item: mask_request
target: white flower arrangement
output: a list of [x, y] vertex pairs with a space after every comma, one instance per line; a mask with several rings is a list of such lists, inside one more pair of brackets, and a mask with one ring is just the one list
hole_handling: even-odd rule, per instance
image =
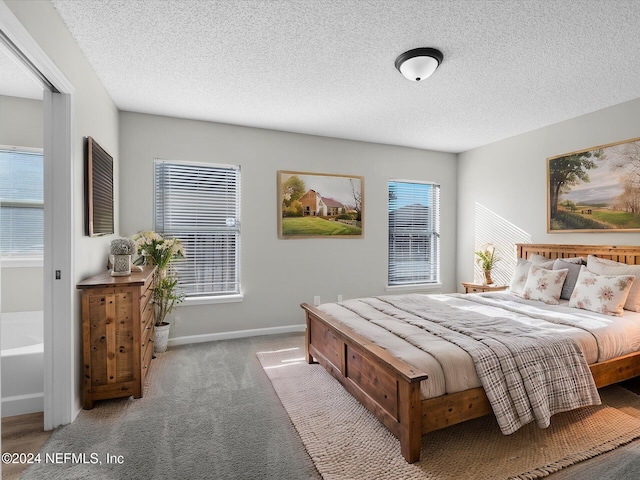
[[184, 258], [184, 250], [179, 238], [166, 238], [154, 231], [143, 231], [136, 234], [132, 237], [138, 253], [145, 256], [150, 263], [157, 266], [156, 278], [154, 284], [152, 301], [155, 306], [155, 319], [156, 325], [167, 323], [166, 318], [174, 309], [176, 305], [184, 301], [185, 295], [178, 283], [177, 275], [171, 271], [171, 263], [175, 260]]
[[161, 235], [152, 231], [142, 231], [134, 235], [131, 239], [135, 242], [135, 246], [138, 254], [145, 255], [153, 264], [158, 266], [158, 270], [165, 271], [173, 260], [184, 258], [184, 250], [182, 244], [179, 239], [173, 238], [165, 238]]

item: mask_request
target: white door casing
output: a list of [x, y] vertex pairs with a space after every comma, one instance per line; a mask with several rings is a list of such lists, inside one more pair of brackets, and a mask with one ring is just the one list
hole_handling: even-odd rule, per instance
[[74, 87], [24, 27], [4, 2], [0, 0], [0, 29], [27, 60], [31, 68], [36, 69], [57, 92], [45, 90], [43, 97], [44, 125], [43, 149], [44, 153], [44, 289], [44, 392], [44, 429], [48, 430], [73, 421], [76, 414], [75, 401], [78, 380], [75, 376], [75, 368], [77, 344], [73, 327], [76, 317], [73, 246], [74, 242], [73, 221], [74, 201], [73, 197], [74, 159], [73, 141], [74, 133]]

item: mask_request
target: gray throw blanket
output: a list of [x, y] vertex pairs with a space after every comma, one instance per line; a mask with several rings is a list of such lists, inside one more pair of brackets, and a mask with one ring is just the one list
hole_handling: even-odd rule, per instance
[[[542, 328], [522, 325], [507, 319], [486, 316], [476, 312], [466, 311], [461, 315], [460, 310], [452, 308], [444, 302], [432, 299], [428, 296], [409, 294], [358, 299], [387, 314], [416, 326], [455, 344], [469, 353], [503, 434], [511, 434], [534, 419], [541, 428], [549, 427], [551, 416], [557, 413], [589, 405], [597, 405], [601, 403], [599, 395], [589, 368], [579, 347], [572, 340], [559, 337]], [[414, 345], [426, 351], [425, 347]]]

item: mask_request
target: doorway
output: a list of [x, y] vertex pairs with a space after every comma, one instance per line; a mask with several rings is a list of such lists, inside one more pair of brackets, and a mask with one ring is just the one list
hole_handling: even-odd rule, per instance
[[73, 129], [73, 86], [18, 20], [4, 2], [0, 2], [0, 40], [5, 51], [10, 52], [21, 64], [24, 71], [43, 85], [44, 214], [43, 309], [44, 361], [44, 429], [49, 430], [72, 421], [76, 410], [75, 354], [76, 346], [73, 339], [73, 326], [76, 316], [74, 303], [75, 293], [73, 259], [73, 151], [72, 147]]

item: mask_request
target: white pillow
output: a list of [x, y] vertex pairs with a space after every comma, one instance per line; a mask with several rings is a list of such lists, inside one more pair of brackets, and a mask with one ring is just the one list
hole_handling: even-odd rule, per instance
[[518, 258], [517, 266], [516, 267], [508, 290], [515, 294], [521, 296], [528, 276], [529, 270], [531, 266], [531, 262], [522, 258]]
[[[630, 265], [589, 255], [587, 261], [587, 268], [589, 271], [599, 275], [633, 275], [638, 278], [640, 275], [640, 265]], [[624, 305], [625, 309], [638, 312], [640, 309], [640, 280], [633, 282]]]
[[568, 269], [551, 270], [533, 265], [531, 265], [522, 295], [524, 299], [534, 300], [538, 300], [548, 304], [558, 304], [564, 282], [568, 273]]
[[623, 307], [635, 278], [635, 275], [599, 275], [588, 270], [586, 267], [582, 266], [577, 282], [569, 303], [569, 306], [601, 313], [608, 315], [619, 316], [623, 314]]
[[627, 264], [626, 264], [608, 259], [598, 257], [594, 255], [588, 255], [587, 260], [587, 269], [589, 264], [598, 264], [612, 266], [627, 266]]
[[552, 269], [553, 264], [554, 260], [548, 258], [538, 254], [531, 254], [528, 259], [533, 265], [541, 267], [547, 269]]

